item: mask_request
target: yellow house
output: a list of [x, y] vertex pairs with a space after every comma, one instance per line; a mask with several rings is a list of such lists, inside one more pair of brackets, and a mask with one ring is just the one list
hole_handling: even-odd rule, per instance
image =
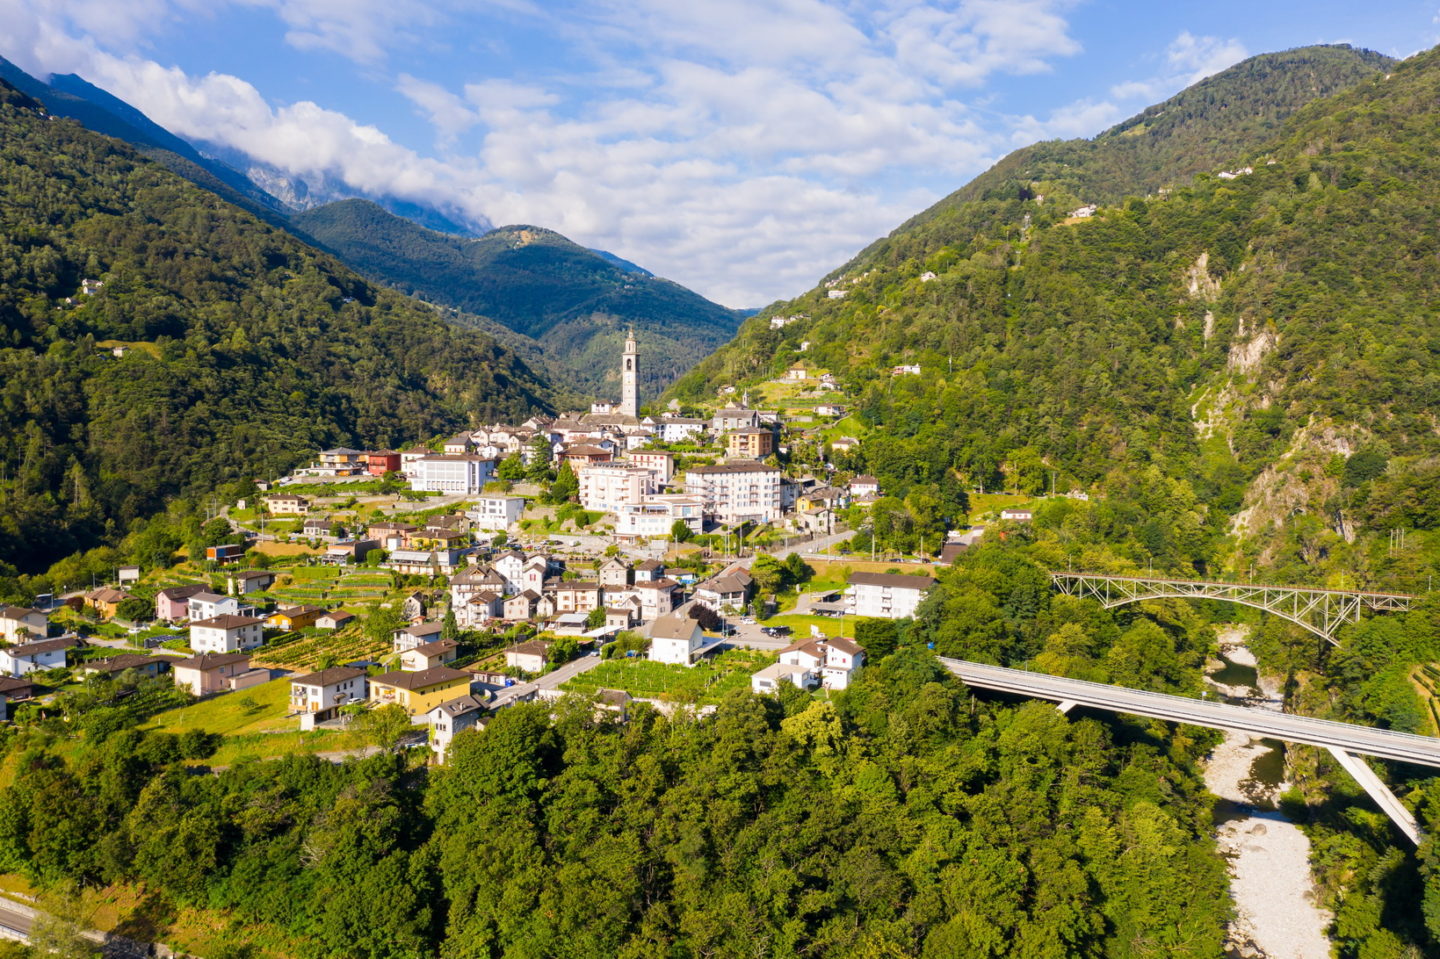
[[268, 628], [289, 631], [298, 630], [313, 625], [325, 614], [326, 610], [317, 607], [303, 606], [282, 607], [266, 618], [264, 625]]
[[369, 699], [377, 705], [398, 704], [411, 716], [423, 715], [440, 704], [468, 694], [472, 678], [471, 674], [445, 666], [438, 666], [416, 672], [392, 671], [369, 679]]

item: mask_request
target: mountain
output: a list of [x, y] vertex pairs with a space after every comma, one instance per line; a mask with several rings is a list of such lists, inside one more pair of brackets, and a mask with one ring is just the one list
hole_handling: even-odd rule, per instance
[[435, 308], [370, 284], [332, 258], [187, 182], [123, 144], [49, 115], [41, 103], [0, 82], [0, 433], [12, 440], [0, 447], [0, 560], [33, 571], [60, 557], [122, 534], [177, 495], [210, 491], [226, 481], [272, 475], [325, 446], [385, 447], [495, 418], [512, 419], [548, 409], [549, 388], [526, 365], [487, 336], [446, 323]]
[[652, 396], [733, 335], [743, 316], [672, 282], [656, 277], [626, 261], [579, 246], [556, 232], [533, 226], [505, 226], [475, 240], [425, 230], [364, 200], [345, 200], [294, 215], [298, 227], [366, 275], [428, 300], [485, 317], [538, 344], [548, 358], [556, 381], [569, 383], [585, 397], [618, 397], [617, 357], [629, 327], [636, 329], [642, 352], [642, 391]]
[[[1440, 451], [1433, 412], [1440, 404], [1434, 357], [1440, 344], [1431, 224], [1440, 207], [1440, 171], [1434, 162], [1436, 53], [1399, 63], [1344, 47], [1319, 47], [1255, 58], [1217, 75], [1095, 139], [1024, 149], [871, 247], [815, 289], [746, 323], [736, 340], [682, 379], [672, 392], [681, 399], [713, 398], [718, 386], [760, 383], [802, 359], [834, 372], [854, 398], [862, 444], [853, 461], [900, 495], [944, 481], [1030, 491], [1124, 485], [1152, 463], [1185, 488], [1165, 502], [1193, 499], [1192, 535], [1149, 541], [1155, 566], [1195, 572], [1215, 538], [1232, 532], [1262, 543], [1261, 561], [1287, 575], [1314, 576], [1314, 565], [1354, 540], [1356, 524], [1424, 523], [1417, 506], [1387, 519], [1360, 485], [1383, 486], [1406, 462], [1433, 483], [1425, 458]], [[767, 322], [772, 315], [804, 317], [777, 330]], [[891, 374], [901, 363], [919, 365], [920, 376]], [[1405, 480], [1385, 501], [1405, 504]], [[1362, 453], [1367, 470], [1346, 466]]]

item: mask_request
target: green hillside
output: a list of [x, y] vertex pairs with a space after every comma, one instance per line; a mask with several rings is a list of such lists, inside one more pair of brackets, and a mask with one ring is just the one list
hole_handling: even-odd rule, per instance
[[[853, 465], [875, 473], [901, 494], [953, 474], [965, 483], [1030, 491], [1123, 485], [1149, 463], [1185, 483], [1199, 510], [1197, 533], [1185, 543], [1162, 537], [1148, 544], [1156, 563], [1191, 572], [1208, 565], [1214, 538], [1232, 529], [1278, 536], [1308, 512], [1347, 546], [1357, 523], [1379, 522], [1361, 487], [1395, 457], [1423, 458], [1436, 453], [1436, 279], [1428, 264], [1440, 178], [1434, 159], [1436, 56], [1428, 53], [1380, 74], [1381, 58], [1344, 48], [1312, 48], [1246, 61], [1091, 142], [1047, 147], [1089, 158], [1050, 180], [1025, 175], [1038, 153], [1024, 151], [876, 245], [831, 280], [845, 298], [831, 299], [825, 286], [758, 316], [733, 342], [678, 383], [674, 394], [691, 400], [712, 397], [717, 386], [769, 378], [797, 359], [801, 340], [811, 341], [806, 361], [835, 371], [859, 402], [858, 417], [875, 435], [862, 444]], [[1308, 548], [1278, 540], [1265, 544], [1266, 563], [1302, 577], [1336, 546]], [[1134, 166], [1134, 196], [1122, 200], [1111, 164], [1136, 159], [1132, 139], [1161, 136]], [[1210, 154], [1210, 171], [1161, 193], [1159, 170], [1182, 175], [1192, 150]], [[1268, 89], [1289, 96], [1290, 118], [1273, 132], [1280, 107], [1236, 110], [1235, 104], [1258, 103]], [[1301, 108], [1305, 96], [1348, 83], [1350, 90]], [[779, 330], [768, 329], [772, 313], [810, 317]], [[1081, 203], [1098, 201], [1101, 208], [1089, 219], [1070, 215]], [[921, 376], [891, 376], [891, 366], [918, 363]], [[1363, 450], [1379, 470], [1344, 467]], [[1229, 137], [1233, 149], [1221, 161], [1219, 144]], [[1219, 171], [1253, 170], [1223, 179]]]
[[581, 247], [555, 232], [532, 226], [505, 226], [475, 240], [429, 231], [363, 200], [343, 200], [293, 216], [296, 226], [370, 277], [428, 300], [487, 318], [542, 346], [557, 381], [571, 383], [583, 396], [618, 397], [618, 374], [614, 358], [622, 347], [626, 330], [634, 325], [643, 350], [642, 389], [653, 395], [734, 335], [742, 316], [677, 284], [639, 272], [622, 261]]
[[[387, 446], [494, 417], [521, 417], [547, 405], [548, 389], [532, 371], [490, 338], [446, 324], [433, 308], [369, 284], [337, 262], [185, 181], [118, 142], [45, 115], [37, 101], [0, 84], [0, 434], [9, 440], [0, 447], [0, 560], [28, 569], [125, 532], [132, 519], [157, 511], [175, 494], [210, 490], [223, 481], [260, 476], [293, 465], [316, 448], [337, 444]], [[122, 357], [113, 354], [112, 343], [131, 345]]]

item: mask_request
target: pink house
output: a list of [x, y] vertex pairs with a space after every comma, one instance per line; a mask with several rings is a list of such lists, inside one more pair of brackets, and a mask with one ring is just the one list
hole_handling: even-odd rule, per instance
[[206, 587], [201, 585], [190, 585], [164, 589], [158, 592], [155, 599], [157, 619], [176, 622], [189, 618], [188, 602], [191, 596], [206, 591]]
[[206, 653], [172, 663], [172, 673], [176, 685], [188, 689], [194, 696], [203, 696], [210, 693], [230, 690], [232, 678], [250, 670], [250, 659], [248, 655], [232, 653]]

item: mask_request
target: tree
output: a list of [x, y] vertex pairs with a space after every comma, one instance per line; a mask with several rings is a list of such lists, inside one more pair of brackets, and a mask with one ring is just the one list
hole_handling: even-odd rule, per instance
[[365, 621], [365, 632], [368, 637], [377, 642], [390, 640], [395, 632], [404, 625], [404, 621], [399, 612], [392, 607], [378, 605]]
[[551, 504], [561, 504], [570, 502], [578, 496], [578, 480], [569, 463], [565, 461], [558, 469], [555, 480], [551, 485], [546, 498]]
[[551, 643], [547, 657], [547, 662], [552, 668], [557, 667], [574, 659], [579, 654], [578, 642], [574, 636], [561, 636], [554, 639]]
[[692, 539], [694, 534], [690, 526], [684, 520], [678, 519], [672, 523], [670, 535], [673, 542], [678, 543], [684, 543]]
[[453, 640], [459, 635], [459, 629], [455, 613], [453, 607], [447, 606], [442, 622], [441, 638]]
[[402, 737], [413, 728], [410, 718], [401, 706], [392, 703], [369, 710], [360, 717], [358, 727], [368, 735], [376, 745], [388, 750], [396, 747]]
[[898, 644], [898, 624], [893, 620], [870, 618], [858, 618], [855, 624], [854, 633], [855, 641], [865, 649], [867, 662], [874, 663], [894, 652]]
[[550, 475], [550, 470], [552, 450], [549, 440], [543, 435], [537, 435], [532, 440], [529, 446], [529, 454], [525, 478], [531, 482], [539, 483], [547, 480]]
[[587, 629], [596, 629], [604, 626], [606, 621], [606, 609], [602, 606], [598, 606], [591, 610], [587, 616], [586, 625]]
[[518, 451], [504, 458], [497, 468], [496, 475], [498, 479], [508, 482], [522, 481], [526, 475], [526, 468], [522, 456]]
[[129, 622], [139, 622], [148, 621], [154, 618], [154, 603], [150, 600], [133, 596], [117, 604], [116, 616]]

